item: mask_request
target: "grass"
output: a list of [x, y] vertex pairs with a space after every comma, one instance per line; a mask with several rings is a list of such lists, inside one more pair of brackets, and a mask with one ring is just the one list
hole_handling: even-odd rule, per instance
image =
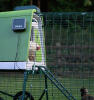
[[[19, 91], [21, 91], [23, 87], [23, 81], [24, 77], [23, 72], [0, 72], [0, 91], [3, 91], [8, 93], [14, 95]], [[59, 79], [60, 81], [70, 93], [72, 93], [73, 96], [78, 100], [80, 100], [80, 93], [79, 91], [82, 86], [84, 86], [88, 88], [91, 95], [92, 94], [93, 96], [94, 90], [94, 79], [92, 78], [83, 78], [85, 79], [72, 77], [67, 77], [61, 78], [63, 77], [58, 77], [58, 81]], [[43, 90], [45, 87], [44, 81], [44, 77], [41, 73], [40, 75], [39, 74], [32, 76], [33, 75], [29, 75], [27, 83], [26, 90], [31, 93], [32, 93], [33, 97], [34, 95], [35, 100], [38, 100], [43, 91]], [[49, 100], [62, 100], [63, 97], [63, 100], [67, 100], [55, 86], [48, 80], [48, 90]], [[4, 95], [0, 94], [0, 97], [3, 97], [4, 99], [5, 100], [12, 100], [12, 98]], [[46, 100], [44, 95], [43, 100]], [[32, 89], [31, 87], [32, 84]]]

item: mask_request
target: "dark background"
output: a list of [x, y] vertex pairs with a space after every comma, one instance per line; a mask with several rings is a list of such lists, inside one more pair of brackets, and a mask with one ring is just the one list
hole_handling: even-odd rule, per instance
[[90, 12], [91, 10], [91, 13], [94, 9], [93, 5], [94, 7], [94, 0], [0, 0], [0, 11], [9, 11], [14, 9], [12, 8], [15, 8], [17, 6], [30, 5], [34, 5], [38, 6], [41, 10], [43, 12], [71, 12], [69, 11], [74, 12], [80, 12], [85, 11], [85, 12], [89, 11]]

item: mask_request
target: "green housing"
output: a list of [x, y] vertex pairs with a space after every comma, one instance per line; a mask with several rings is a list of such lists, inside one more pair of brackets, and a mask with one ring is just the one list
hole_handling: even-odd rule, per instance
[[[21, 61], [27, 61], [28, 58], [28, 54], [29, 44], [31, 33], [32, 23], [33, 13], [37, 10], [31, 9], [33, 10], [23, 10], [17, 11], [1, 12], [0, 15], [0, 62], [5, 61], [9, 62], [16, 61], [20, 62]], [[14, 32], [12, 29], [12, 23], [13, 19], [17, 19], [15, 18], [25, 18], [26, 20], [26, 30], [22, 32], [18, 31], [19, 32]]]

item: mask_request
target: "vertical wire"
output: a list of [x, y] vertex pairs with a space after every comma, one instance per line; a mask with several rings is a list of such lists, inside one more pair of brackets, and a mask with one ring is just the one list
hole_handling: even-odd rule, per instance
[[[44, 20], [45, 21], [44, 24], [46, 24], [44, 27], [44, 33], [45, 35], [44, 35], [44, 38], [45, 38], [45, 48], [46, 50], [45, 53], [47, 52], [47, 49], [46, 49], [48, 45], [46, 46], [46, 37], [47, 37], [47, 15], [44, 16], [45, 17], [45, 20]], [[48, 64], [48, 62], [47, 62], [47, 58], [45, 59], [45, 64]], [[46, 57], [47, 57], [47, 54], [46, 54]], [[46, 17], [45, 16], [46, 16]]]
[[[56, 16], [54, 14], [52, 17], [52, 36], [51, 47], [50, 45], [51, 49], [51, 56], [53, 53], [53, 48], [54, 36], [54, 26], [55, 22], [53, 21], [55, 21], [54, 17]], [[54, 94], [53, 91], [53, 84], [52, 87], [52, 94]], [[55, 60], [53, 57], [53, 62], [54, 64], [54, 60]], [[53, 97], [54, 97], [54, 96], [53, 95]], [[54, 100], [54, 99], [53, 98], [53, 100]]]
[[[45, 30], [45, 46], [46, 46], [46, 60], [45, 61], [46, 61], [46, 64], [48, 65], [48, 61], [49, 61], [48, 56], [47, 56], [47, 50], [49, 50], [49, 48], [48, 48], [49, 46], [48, 43], [49, 41], [48, 41], [49, 40], [47, 36], [49, 35], [47, 33], [49, 33], [49, 28], [48, 28], [48, 13], [47, 14], [44, 14], [45, 19], [44, 19], [44, 25], [46, 26], [44, 27], [45, 29], [44, 30]], [[48, 28], [48, 29], [47, 29]], [[48, 40], [47, 39], [48, 39]]]
[[[59, 50], [60, 48], [59, 53], [59, 57], [60, 55], [59, 60], [60, 65], [59, 63], [61, 69], [62, 59], [62, 13], [60, 16], [60, 30], [59, 41], [60, 45]], [[61, 70], [63, 71], [63, 65]]]
[[[69, 57], [69, 47], [68, 49], [69, 45], [69, 14], [67, 17], [67, 20], [66, 20], [68, 24], [67, 33], [67, 54]], [[69, 77], [68, 81], [69, 80], [68, 82], [70, 82], [70, 81], [71, 79]], [[68, 88], [69, 90], [70, 84], [70, 83], [69, 84]], [[68, 68], [68, 72], [70, 69], [71, 68]]]
[[75, 40], [77, 32], [76, 34], [77, 31], [76, 30], [77, 25], [76, 27], [77, 23], [76, 24], [77, 20], [77, 16], [76, 14], [75, 20], [75, 24], [74, 37], [74, 56], [76, 56], [76, 49], [75, 51], [76, 47], [76, 41]]
[[53, 90], [54, 92], [53, 88], [53, 84], [51, 82], [52, 88], [52, 100], [55, 100]]
[[[92, 13], [90, 16], [90, 23], [89, 28], [90, 26], [89, 30], [90, 28], [89, 33], [89, 58], [91, 55], [91, 42], [92, 44], [91, 37], [91, 31], [92, 27], [91, 29], [93, 18], [92, 17]], [[89, 70], [89, 88], [91, 88], [90, 83], [90, 72], [92, 68], [92, 64], [91, 66], [89, 61], [89, 64], [91, 68]]]
[[[63, 73], [64, 71], [63, 71], [65, 68], [64, 68], [64, 65], [66, 67], [66, 61], [62, 55], [62, 53], [65, 53], [63, 52], [64, 49], [63, 49], [63, 46], [62, 46], [63, 44], [62, 42], [63, 42], [63, 39], [62, 40], [63, 32], [62, 32], [62, 27], [63, 27], [62, 23], [63, 23], [63, 13], [60, 14], [60, 35], [59, 35], [59, 42], [60, 42], [60, 56], [62, 56], [62, 57], [60, 57], [60, 63], [61, 63], [60, 68], [62, 67], [62, 69], [61, 69], [62, 71], [61, 71]], [[63, 80], [63, 84], [66, 84], [65, 80], [63, 80], [63, 77], [62, 77], [62, 80]], [[63, 74], [61, 74], [62, 76]], [[64, 61], [64, 62], [63, 62]], [[59, 96], [60, 97], [60, 96]], [[60, 99], [60, 98], [59, 99]]]
[[[81, 40], [82, 40], [81, 44], [82, 42], [81, 47], [81, 66], [83, 74], [84, 72], [84, 67], [82, 62], [83, 56], [82, 58], [83, 50], [84, 40], [83, 39], [84, 29], [83, 31], [84, 27], [84, 16], [86, 15], [81, 15], [83, 16], [82, 23], [82, 37]], [[83, 88], [84, 86], [84, 77], [82, 75], [83, 83]]]
[[51, 56], [53, 52], [53, 48], [54, 36], [54, 14], [52, 17], [52, 33], [51, 31], [52, 35], [52, 39], [50, 47], [51, 47]]
[[[68, 42], [69, 38], [68, 35], [69, 27], [70, 26], [66, 26], [67, 27], [66, 34], [67, 35], [66, 38], [66, 50], [65, 48], [66, 52], [67, 57], [68, 55]], [[69, 14], [67, 17], [66, 15], [66, 20], [68, 24], [69, 25], [69, 21], [68, 23], [69, 19], [68, 21], [69, 17]], [[67, 70], [67, 63], [68, 65], [67, 61], [65, 67]], [[69, 71], [69, 66], [68, 69], [67, 71]], [[68, 16], [68, 19], [67, 18]]]
[[[40, 32], [40, 29], [42, 31], [40, 27], [37, 34], [37, 41], [39, 41], [38, 38], [40, 38], [40, 43], [40, 44], [39, 45], [43, 44], [42, 45], [44, 44], [42, 43], [41, 42], [44, 42], [42, 41], [41, 40], [41, 38], [45, 38], [42, 36], [43, 37], [38, 37], [41, 36], [39, 32]], [[40, 90], [42, 90], [42, 86], [41, 85], [43, 81], [41, 77], [42, 77], [41, 72], [40, 75]], [[41, 17], [39, 14], [39, 19]], [[38, 56], [40, 56], [43, 54], [41, 53], [42, 54]], [[39, 21], [38, 20], [38, 22], [39, 22]], [[39, 34], [38, 35], [38, 33], [39, 33]], [[42, 50], [42, 49], [41, 48], [41, 50]], [[42, 46], [41, 46], [41, 47], [42, 47]]]
[[[76, 40], [75, 39], [77, 39], [77, 28], [76, 30], [77, 26], [77, 13], [74, 18], [75, 20], [74, 19], [75, 23], [74, 21], [75, 27], [74, 34], [74, 56], [78, 56], [76, 53], [76, 49], [75, 51], [76, 47]], [[78, 67], [76, 66], [75, 65], [74, 63], [73, 70], [74, 68], [73, 72], [78, 70], [75, 70], [75, 67]], [[77, 66], [77, 62], [76, 64]], [[73, 74], [73, 76], [74, 76], [74, 75]]]
[[[70, 51], [69, 47], [71, 45], [69, 44], [70, 38], [70, 29], [71, 25], [70, 27], [71, 20], [70, 19], [70, 15], [68, 15], [68, 55], [69, 57], [70, 53], [69, 49]], [[71, 84], [71, 76], [69, 79], [70, 84], [69, 82], [69, 89], [71, 93], [71, 87], [72, 89]], [[69, 71], [71, 71], [71, 68], [69, 68]]]
[[58, 15], [60, 16], [60, 30], [59, 41], [61, 44], [62, 34], [62, 14]]
[[[64, 60], [64, 74], [67, 70], [66, 71], [67, 68], [67, 61], [65, 57], [63, 58]], [[64, 18], [65, 14], [62, 14], [62, 24], [65, 20]], [[64, 48], [63, 50], [66, 51], [66, 48], [64, 47], [66, 47], [66, 43], [64, 43], [63, 49]], [[66, 86], [66, 79], [64, 79], [64, 83]], [[65, 30], [62, 32], [66, 32], [66, 28]], [[65, 38], [68, 38], [66, 36], [65, 34]], [[66, 52], [65, 53], [64, 55], [66, 56]], [[64, 25], [64, 27], [65, 27], [65, 26]], [[64, 28], [63, 27], [63, 29], [64, 29]], [[63, 36], [62, 35], [62, 37], [63, 37]], [[65, 39], [64, 41], [65, 42]], [[67, 42], [67, 41], [66, 40], [66, 42]], [[63, 43], [62, 42], [62, 44], [63, 44]], [[64, 52], [63, 51], [63, 53], [64, 53]], [[66, 76], [66, 75], [65, 74], [65, 76]]]

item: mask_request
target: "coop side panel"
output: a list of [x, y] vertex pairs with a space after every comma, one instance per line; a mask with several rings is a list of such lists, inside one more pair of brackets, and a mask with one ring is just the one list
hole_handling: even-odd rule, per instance
[[[26, 61], [28, 57], [28, 52], [29, 42], [31, 31], [31, 24], [32, 20], [33, 12], [32, 10], [28, 10], [24, 11], [17, 11], [9, 12], [1, 13], [0, 16], [0, 31], [1, 29], [0, 34], [0, 61]], [[26, 20], [26, 30], [22, 32], [14, 32], [12, 29], [12, 23], [13, 19], [15, 19], [16, 18], [25, 18]]]

